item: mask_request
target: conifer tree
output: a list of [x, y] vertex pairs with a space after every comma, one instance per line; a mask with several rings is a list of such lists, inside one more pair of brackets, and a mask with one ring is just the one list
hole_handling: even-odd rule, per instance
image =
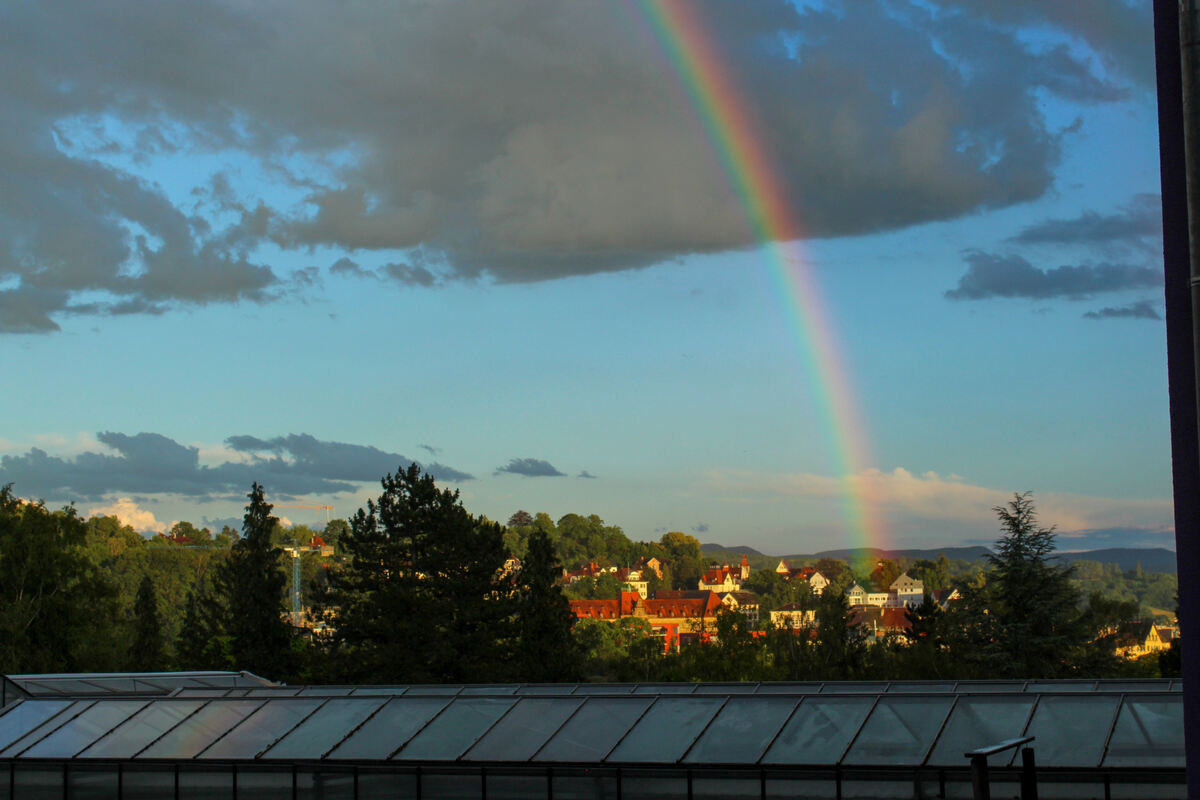
[[1054, 528], [1039, 527], [1032, 493], [1015, 494], [1007, 505], [994, 507], [1004, 533], [996, 543], [994, 553], [989, 556], [990, 568], [987, 575], [988, 613], [993, 619], [991, 640], [985, 645], [983, 654], [990, 663], [990, 672], [1001, 677], [1024, 678], [1047, 678], [1067, 674], [1073, 650], [1085, 644], [1088, 635], [1079, 610], [1079, 593], [1071, 582], [1072, 568], [1050, 561], [1055, 545]]
[[575, 619], [569, 603], [557, 581], [561, 568], [548, 535], [541, 530], [533, 532], [528, 541], [526, 555], [519, 574], [517, 599], [518, 679], [533, 682], [573, 681], [579, 678], [582, 658], [577, 641], [571, 632]]
[[129, 655], [130, 671], [141, 672], [161, 671], [166, 668], [167, 661], [165, 652], [166, 643], [159, 611], [157, 593], [150, 576], [146, 574], [139, 584], [134, 606], [134, 635]]
[[349, 677], [376, 682], [478, 682], [505, 678], [510, 671], [515, 610], [513, 578], [504, 572], [503, 527], [470, 515], [462, 505], [457, 491], [439, 490], [431, 476], [422, 474], [417, 464], [381, 479], [383, 493], [351, 519], [350, 531], [342, 543], [349, 558], [347, 565], [330, 573], [326, 603], [336, 611], [337, 643], [346, 650], [343, 661], [356, 669]]
[[285, 620], [285, 589], [287, 577], [281, 563], [282, 550], [272, 545], [270, 537], [279, 520], [271, 514], [272, 506], [265, 501], [263, 486], [253, 483], [244, 515], [242, 536], [231, 548], [228, 558], [217, 570], [216, 584], [226, 606], [225, 631], [229, 637], [235, 668], [252, 671], [263, 676], [278, 679], [288, 675], [293, 665], [291, 628]]
[[225, 629], [226, 611], [205, 581], [201, 580], [188, 592], [185, 604], [183, 621], [175, 643], [175, 665], [181, 670], [228, 669], [234, 667], [230, 638]]

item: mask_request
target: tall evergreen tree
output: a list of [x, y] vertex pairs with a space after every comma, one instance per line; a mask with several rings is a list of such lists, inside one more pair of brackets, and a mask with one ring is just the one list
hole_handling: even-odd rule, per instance
[[130, 671], [159, 671], [167, 668], [166, 641], [159, 611], [157, 594], [154, 584], [149, 575], [145, 575], [140, 581], [134, 605], [134, 635], [129, 654]]
[[177, 668], [182, 670], [229, 669], [234, 666], [229, 634], [225, 632], [225, 611], [205, 580], [199, 580], [188, 593], [184, 608], [184, 616], [175, 644], [175, 663]]
[[345, 566], [330, 573], [327, 601], [336, 614], [337, 642], [350, 651], [345, 662], [355, 666], [354, 679], [382, 682], [431, 682], [486, 681], [505, 677], [510, 672], [515, 604], [513, 579], [504, 571], [503, 527], [470, 515], [460, 502], [458, 491], [439, 490], [432, 479], [415, 464], [381, 480], [382, 494], [351, 518], [351, 529], [342, 544], [350, 558]]
[[575, 619], [569, 603], [557, 581], [562, 569], [555, 555], [553, 544], [545, 531], [534, 531], [528, 541], [526, 555], [518, 577], [517, 602], [517, 679], [533, 682], [578, 681], [583, 660], [576, 639], [571, 632]]
[[1050, 561], [1055, 545], [1054, 529], [1040, 527], [1031, 493], [1015, 494], [1007, 505], [994, 507], [1004, 533], [996, 543], [994, 553], [989, 556], [990, 568], [987, 575], [988, 611], [993, 620], [991, 640], [986, 644], [984, 654], [989, 658], [991, 671], [1001, 677], [1024, 678], [1047, 678], [1067, 674], [1073, 650], [1084, 645], [1089, 637], [1081, 618], [1078, 591], [1071, 582], [1072, 568]]
[[293, 665], [291, 628], [285, 620], [285, 587], [288, 579], [281, 564], [282, 550], [271, 544], [271, 534], [279, 520], [271, 515], [272, 505], [265, 501], [263, 487], [254, 482], [244, 516], [242, 537], [231, 547], [229, 557], [217, 570], [216, 585], [224, 600], [227, 610], [225, 624], [235, 665], [266, 677], [279, 678], [288, 675]]

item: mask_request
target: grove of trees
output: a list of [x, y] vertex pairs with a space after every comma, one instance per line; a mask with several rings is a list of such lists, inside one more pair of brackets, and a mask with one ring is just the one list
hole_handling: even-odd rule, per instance
[[[988, 562], [915, 561], [847, 563], [827, 558], [814, 564], [833, 582], [821, 597], [765, 568], [753, 572], [745, 588], [758, 594], [763, 610], [794, 602], [814, 611], [819, 625], [800, 631], [752, 625], [738, 613], [721, 614], [716, 637], [668, 654], [643, 619], [574, 621], [567, 597], [615, 597], [622, 587], [610, 574], [562, 587], [562, 565], [630, 566], [651, 556], [663, 563], [663, 578], [652, 577], [651, 589], [691, 589], [707, 563], [696, 538], [674, 531], [653, 542], [637, 542], [596, 516], [515, 513], [505, 526], [468, 513], [457, 493], [440, 488], [414, 465], [381, 479], [381, 493], [348, 521], [334, 520], [322, 531], [280, 527], [260, 485], [251, 486], [241, 530], [210, 531], [184, 522], [172, 527], [173, 538], [146, 539], [110, 516], [82, 520], [72, 507], [54, 511], [0, 488], [0, 669], [7, 672], [191, 669], [246, 669], [289, 682], [404, 682], [453, 681], [918, 679], [1151, 675], [1160, 673], [1158, 660], [1125, 661], [1112, 652], [1121, 623], [1153, 609], [1174, 608], [1174, 577], [1081, 562], [1068, 569], [1053, 559], [1054, 532], [1039, 525], [1031, 495], [1018, 495], [996, 511], [1001, 533]], [[890, 582], [902, 569], [925, 581], [928, 590], [957, 588], [963, 598], [945, 610], [930, 600], [908, 612], [912, 631], [878, 641], [853, 625], [843, 592], [855, 582], [876, 587]], [[290, 563], [279, 547], [286, 542], [308, 543], [317, 534], [337, 548], [333, 558], [304, 553], [305, 596], [329, 624], [327, 635], [292, 627], [285, 612]], [[1177, 654], [1163, 659], [1163, 674], [1178, 674]]]

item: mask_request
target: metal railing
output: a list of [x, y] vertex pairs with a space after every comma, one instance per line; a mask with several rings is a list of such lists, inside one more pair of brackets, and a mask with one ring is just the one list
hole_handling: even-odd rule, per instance
[[[989, 756], [1015, 748], [1033, 741], [1036, 737], [1026, 736], [1002, 741], [996, 744], [980, 748], [964, 753], [964, 757], [969, 758], [971, 763], [971, 776], [973, 800], [991, 800], [988, 761]], [[1037, 800], [1036, 768], [1033, 747], [1022, 747], [1021, 752], [1021, 772], [1020, 776], [1021, 800]]]

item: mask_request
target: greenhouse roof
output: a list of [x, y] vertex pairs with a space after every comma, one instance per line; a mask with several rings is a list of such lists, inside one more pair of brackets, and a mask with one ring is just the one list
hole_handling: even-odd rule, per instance
[[[789, 769], [816, 766], [923, 768], [965, 766], [964, 752], [1016, 736], [1034, 735], [1039, 768], [1184, 768], [1182, 698], [1169, 682], [1090, 682], [1076, 684], [1019, 682], [958, 683], [946, 688], [907, 684], [771, 684], [661, 684], [459, 687], [270, 687], [230, 689], [244, 696], [198, 697], [199, 689], [181, 688], [169, 697], [30, 697], [0, 713], [0, 761], [23, 763], [38, 760], [162, 762], [353, 763], [496, 765], [657, 765]], [[1014, 750], [992, 760], [999, 766], [1017, 755]]]
[[28, 674], [4, 675], [2, 685], [2, 706], [22, 698], [103, 696], [108, 695], [167, 695], [184, 688], [219, 690], [238, 688], [276, 686], [273, 682], [245, 671], [194, 671], [188, 672], [112, 673]]

